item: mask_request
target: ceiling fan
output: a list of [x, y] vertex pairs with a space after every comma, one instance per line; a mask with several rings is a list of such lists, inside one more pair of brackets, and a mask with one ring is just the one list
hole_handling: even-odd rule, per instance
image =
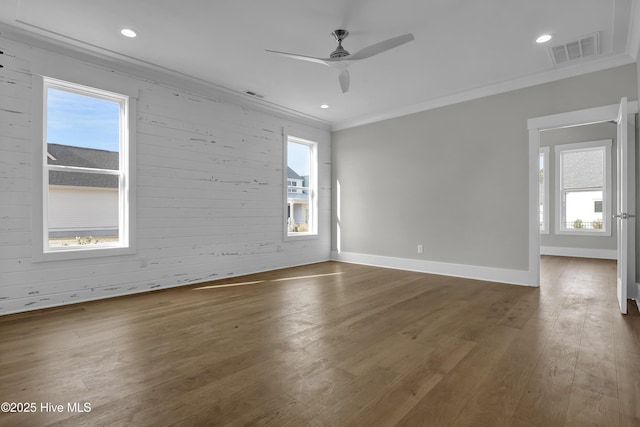
[[332, 36], [337, 40], [338, 44], [337, 48], [330, 54], [328, 58], [321, 58], [270, 50], [265, 51], [290, 57], [291, 58], [313, 62], [341, 70], [338, 77], [343, 94], [349, 90], [350, 78], [347, 68], [353, 61], [362, 60], [399, 46], [414, 40], [414, 36], [410, 33], [399, 36], [371, 45], [351, 54], [343, 48], [342, 42], [349, 34], [348, 30], [339, 29], [332, 32]]

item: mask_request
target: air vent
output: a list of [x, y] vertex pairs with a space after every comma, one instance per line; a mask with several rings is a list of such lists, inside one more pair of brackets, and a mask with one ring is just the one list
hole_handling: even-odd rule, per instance
[[264, 98], [264, 95], [259, 94], [253, 91], [248, 90], [244, 92], [246, 93], [245, 94], [256, 97], [261, 99]]
[[599, 48], [598, 39], [599, 41], [598, 32], [583, 37], [578, 40], [564, 44], [550, 47], [550, 52], [555, 66], [558, 65], [598, 55]]

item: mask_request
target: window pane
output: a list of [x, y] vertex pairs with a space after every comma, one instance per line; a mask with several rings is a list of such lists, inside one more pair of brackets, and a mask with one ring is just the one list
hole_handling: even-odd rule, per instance
[[111, 245], [119, 243], [119, 201], [118, 176], [85, 173], [50, 171], [49, 176], [48, 199], [48, 235], [50, 247], [56, 247], [90, 245]]
[[[565, 194], [565, 228], [573, 230], [603, 230], [603, 220], [602, 205], [603, 191], [567, 191]], [[601, 211], [597, 211], [598, 204]]]
[[312, 216], [310, 199], [312, 183], [310, 182], [311, 172], [311, 156], [312, 150], [310, 145], [288, 141], [287, 149], [288, 151], [287, 155], [288, 189], [287, 193], [288, 215], [287, 221], [289, 233], [305, 233], [310, 232], [312, 228], [310, 223]]
[[[131, 136], [127, 134], [128, 110], [129, 102], [127, 96], [99, 89], [51, 79], [44, 77], [44, 147], [46, 158], [42, 165], [45, 179], [43, 193], [43, 235], [45, 253], [64, 253], [64, 249], [124, 248], [129, 245], [130, 230], [128, 230], [129, 207], [127, 190], [124, 185], [130, 181], [128, 165], [122, 162], [127, 156]], [[72, 256], [76, 251], [66, 252]]]
[[120, 103], [112, 101], [53, 88], [47, 88], [47, 117], [46, 126], [48, 165], [58, 165], [119, 170], [120, 125]]

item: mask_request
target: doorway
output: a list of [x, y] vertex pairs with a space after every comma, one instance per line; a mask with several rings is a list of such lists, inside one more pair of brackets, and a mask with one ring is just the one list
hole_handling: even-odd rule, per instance
[[547, 255], [599, 259], [617, 259], [617, 225], [612, 216], [617, 207], [616, 192], [616, 159], [612, 154], [616, 153], [616, 140], [617, 124], [610, 122], [600, 123], [541, 131], [540, 180], [539, 200], [541, 216], [540, 239], [540, 255]]
[[540, 286], [540, 215], [538, 207], [540, 174], [539, 164], [541, 132], [548, 130], [567, 128], [611, 121], [618, 123], [618, 148], [617, 152], [618, 178], [618, 200], [624, 202], [622, 207], [618, 206], [615, 212], [619, 216], [618, 225], [618, 296], [621, 311], [626, 313], [626, 298], [637, 297], [637, 289], [635, 285], [635, 218], [629, 218], [629, 212], [635, 214], [635, 115], [638, 109], [637, 101], [628, 103], [624, 97], [620, 105], [612, 105], [528, 119], [529, 139], [529, 206], [533, 208], [529, 209], [529, 272], [530, 286]]

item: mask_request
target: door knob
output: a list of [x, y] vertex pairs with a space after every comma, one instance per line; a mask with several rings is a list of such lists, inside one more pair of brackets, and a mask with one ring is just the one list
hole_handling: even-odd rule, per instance
[[613, 215], [613, 218], [619, 218], [623, 219], [634, 218], [635, 216], [634, 214], [622, 213], [621, 214]]

